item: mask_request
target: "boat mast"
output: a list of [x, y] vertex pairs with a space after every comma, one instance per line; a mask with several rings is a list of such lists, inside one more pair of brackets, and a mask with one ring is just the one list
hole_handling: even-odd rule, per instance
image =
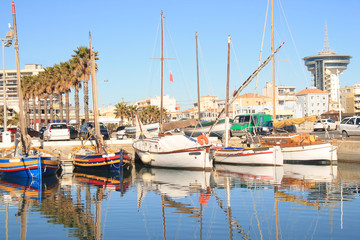
[[16, 55], [17, 85], [17, 90], [19, 105], [19, 116], [21, 136], [22, 150], [22, 154], [26, 156], [28, 155], [28, 151], [27, 146], [29, 146], [28, 140], [26, 136], [27, 136], [27, 133], [25, 125], [25, 118], [23, 102], [23, 96], [21, 82], [19, 56], [19, 48], [17, 30], [16, 18], [15, 9], [15, 4], [13, 0], [12, 2], [12, 13], [13, 17], [14, 33], [14, 47]]
[[163, 53], [163, 12], [161, 9], [161, 95], [160, 112], [160, 122], [159, 124], [161, 134], [163, 131], [163, 64], [164, 60]]
[[195, 32], [196, 48], [196, 57], [197, 73], [197, 86], [198, 102], [198, 118], [199, 124], [201, 120], [200, 111], [200, 91], [199, 78], [199, 74], [198, 57], [198, 39], [197, 32]]
[[[95, 54], [92, 49], [91, 34], [89, 30], [89, 38], [90, 58], [91, 75], [92, 85], [92, 90], [93, 102], [94, 122], [95, 133], [100, 142], [97, 144], [100, 149], [100, 146], [103, 146], [103, 140], [102, 136], [100, 132], [100, 128], [98, 120], [98, 107], [97, 90], [96, 73], [95, 58]], [[99, 149], [96, 150], [99, 151]]]
[[[276, 103], [275, 98], [276, 100], [275, 91], [275, 65], [274, 46], [274, 21], [273, 4], [273, 0], [271, 0], [271, 29], [272, 41], [271, 50], [273, 55], [272, 56], [272, 93], [273, 115], [273, 121], [277, 120], [276, 119], [276, 108], [275, 110]], [[274, 132], [276, 132], [276, 130], [274, 127]]]
[[231, 38], [229, 34], [228, 39], [228, 49], [227, 68], [227, 73], [226, 90], [226, 94], [225, 113], [225, 147], [228, 147], [229, 133], [229, 128], [228, 130], [229, 122], [229, 86], [230, 68], [230, 48]]

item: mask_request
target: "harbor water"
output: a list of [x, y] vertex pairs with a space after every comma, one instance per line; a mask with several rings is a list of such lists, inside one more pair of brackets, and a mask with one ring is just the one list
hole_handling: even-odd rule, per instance
[[57, 177], [45, 178], [42, 184], [32, 179], [0, 179], [0, 239], [184, 239], [358, 239], [358, 227], [360, 223], [360, 164], [340, 163], [336, 166], [285, 165], [280, 167], [267, 167], [223, 165], [217, 164], [212, 172], [143, 168], [135, 166], [131, 169], [110, 175], [94, 173], [81, 173], [63, 174]]

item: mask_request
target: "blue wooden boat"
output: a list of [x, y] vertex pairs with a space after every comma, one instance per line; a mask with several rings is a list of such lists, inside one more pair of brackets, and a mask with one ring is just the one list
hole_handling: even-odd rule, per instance
[[[59, 156], [54, 153], [46, 151], [42, 149], [30, 148], [30, 155], [26, 157], [19, 154], [13, 153], [11, 150], [15, 148], [13, 147], [6, 149], [1, 149], [1, 151], [5, 157], [0, 157], [0, 173], [2, 176], [13, 177], [19, 177], [40, 178], [44, 176], [48, 176], [53, 175], [59, 170], [60, 164]], [[6, 155], [3, 153], [10, 153], [11, 153]]]
[[83, 145], [78, 147], [73, 148], [72, 153], [72, 158], [74, 162], [75, 169], [91, 170], [110, 171], [118, 171], [122, 169], [127, 169], [131, 164], [131, 155], [126, 151], [122, 149], [118, 151], [116, 151], [106, 148], [104, 152], [96, 153], [95, 148], [96, 147]]

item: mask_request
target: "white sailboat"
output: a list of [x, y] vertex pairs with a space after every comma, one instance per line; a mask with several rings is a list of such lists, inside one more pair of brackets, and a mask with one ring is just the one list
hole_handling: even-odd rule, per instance
[[212, 159], [210, 159], [210, 148], [211, 146], [205, 136], [198, 138], [200, 142], [182, 133], [173, 133], [165, 132], [163, 124], [163, 63], [164, 59], [163, 54], [163, 13], [161, 10], [161, 89], [160, 124], [160, 132], [157, 136], [153, 137], [142, 134], [139, 139], [132, 144], [136, 154], [144, 164], [154, 167], [172, 168], [206, 170], [210, 171], [213, 165]]
[[[262, 146], [279, 146], [283, 154], [284, 163], [290, 163], [295, 164], [299, 163], [306, 164], [333, 164], [337, 162], [337, 149], [335, 141], [331, 142], [327, 142], [320, 140], [317, 136], [306, 133], [284, 134], [276, 133], [276, 128], [280, 128], [286, 125], [299, 124], [307, 120], [314, 121], [314, 116], [296, 119], [291, 120], [287, 119], [283, 121], [276, 121], [275, 91], [275, 62], [274, 55], [272, 55], [272, 69], [273, 73], [272, 76], [273, 80], [272, 84], [273, 88], [273, 111], [274, 127], [275, 133], [265, 137], [262, 137]], [[274, 52], [274, 34], [273, 11], [273, 0], [272, 1], [271, 5], [272, 19], [272, 52]]]
[[[280, 147], [254, 147], [248, 148], [228, 147], [229, 128], [225, 128], [225, 147], [217, 149], [215, 149], [214, 157], [214, 161], [217, 163], [235, 164], [256, 165], [263, 165], [278, 166], [283, 165], [283, 159], [282, 155], [280, 151]], [[231, 100], [229, 102], [229, 90], [228, 92], [229, 84], [229, 73], [230, 51], [230, 47], [231, 39], [229, 35], [228, 40], [228, 53], [227, 86], [227, 91], [225, 109], [219, 114], [218, 119], [224, 111], [226, 112], [225, 123], [229, 122], [228, 112], [228, 108], [238, 95], [243, 88], [247, 85], [270, 60], [273, 55], [279, 50], [282, 45], [263, 62], [258, 68], [243, 84], [235, 93]]]

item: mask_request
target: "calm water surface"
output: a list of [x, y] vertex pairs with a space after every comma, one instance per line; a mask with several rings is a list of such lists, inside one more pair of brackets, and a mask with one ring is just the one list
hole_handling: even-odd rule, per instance
[[340, 164], [337, 166], [285, 165], [281, 167], [258, 167], [223, 165], [218, 164], [213, 172], [137, 168], [112, 176], [101, 176], [93, 174], [76, 173], [63, 175], [58, 178], [46, 178], [41, 189], [39, 183], [30, 179], [0, 179], [0, 239], [174, 239], [359, 239], [358, 231], [360, 224], [360, 164]]

